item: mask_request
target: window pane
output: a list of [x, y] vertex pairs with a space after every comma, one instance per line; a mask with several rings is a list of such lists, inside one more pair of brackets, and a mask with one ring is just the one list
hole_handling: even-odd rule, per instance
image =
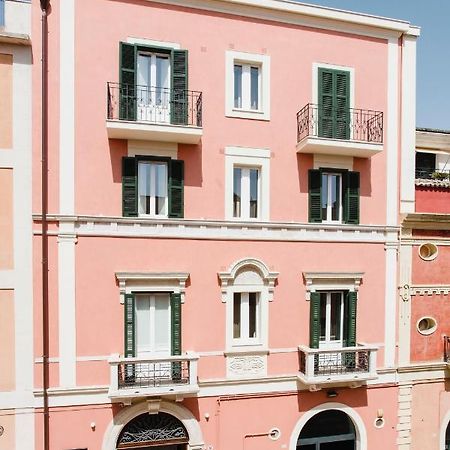
[[242, 174], [242, 170], [239, 168], [234, 168], [233, 171], [233, 217], [241, 217], [241, 192]]
[[326, 337], [326, 309], [327, 297], [326, 293], [320, 293], [320, 341], [325, 341]]
[[150, 345], [151, 345], [150, 334], [150, 300], [149, 296], [144, 296], [140, 295], [136, 297], [136, 331], [135, 329], [137, 351], [138, 353], [147, 352], [151, 350]]
[[249, 338], [257, 338], [257, 294], [255, 293], [249, 293]]
[[144, 162], [139, 162], [138, 169], [138, 186], [139, 208], [139, 214], [150, 214], [151, 183], [151, 164]]
[[251, 109], [255, 110], [259, 109], [259, 68], [257, 67], [251, 67]]
[[242, 108], [242, 66], [240, 65], [234, 65], [234, 107], [237, 108]]
[[258, 183], [259, 169], [249, 169], [250, 177], [250, 218], [258, 218]]
[[323, 220], [328, 220], [327, 214], [328, 194], [328, 175], [326, 174], [322, 174], [321, 198], [322, 210], [322, 216]]
[[155, 322], [154, 326], [155, 330], [155, 350], [163, 350], [170, 351], [170, 328], [169, 305], [169, 298], [167, 294], [163, 296], [159, 295], [155, 299]]
[[331, 293], [331, 307], [330, 340], [341, 340], [341, 306], [342, 308], [341, 301], [342, 297], [340, 293]]
[[166, 213], [167, 199], [167, 164], [155, 164], [155, 215], [161, 215]]
[[169, 60], [165, 57], [157, 56], [156, 59], [156, 104], [163, 106], [168, 106], [168, 94], [167, 89], [169, 86], [168, 76], [169, 74]]
[[332, 215], [331, 220], [339, 220], [340, 218], [339, 209], [340, 211], [340, 196], [341, 198], [340, 189], [340, 175], [330, 175], [331, 189], [331, 204], [332, 208], [331, 211]]
[[234, 293], [233, 312], [233, 339], [237, 339], [241, 337], [241, 294], [239, 293]]

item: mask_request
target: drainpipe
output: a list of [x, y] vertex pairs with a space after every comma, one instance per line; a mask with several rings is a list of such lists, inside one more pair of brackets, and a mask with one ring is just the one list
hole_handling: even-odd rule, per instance
[[49, 410], [48, 399], [49, 377], [49, 307], [48, 268], [48, 225], [47, 221], [48, 207], [48, 21], [47, 19], [50, 8], [50, 0], [40, 0], [42, 15], [42, 89], [41, 93], [42, 99], [42, 146], [41, 167], [42, 171], [41, 178], [42, 185], [41, 190], [42, 226], [42, 317], [43, 373], [43, 426], [44, 450], [50, 450], [49, 435]]

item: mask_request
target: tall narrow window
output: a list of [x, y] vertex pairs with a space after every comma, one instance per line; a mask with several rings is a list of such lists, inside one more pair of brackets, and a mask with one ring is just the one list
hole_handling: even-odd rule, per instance
[[341, 174], [323, 173], [322, 174], [321, 204], [322, 206], [322, 217], [324, 221], [331, 222], [342, 222], [342, 178]]
[[248, 64], [242, 64], [234, 64], [234, 107], [238, 109], [251, 110], [259, 110], [260, 108], [260, 74], [261, 70], [260, 67]]
[[167, 216], [168, 203], [167, 174], [167, 163], [156, 162], [140, 161], [138, 167], [138, 181], [139, 215], [159, 216]]
[[319, 348], [334, 348], [343, 346], [344, 301], [343, 292], [320, 292], [320, 337]]
[[241, 341], [241, 343], [258, 341], [259, 337], [259, 293], [250, 292], [252, 293], [243, 292], [241, 293], [234, 293], [233, 302], [233, 339]]
[[259, 168], [244, 168], [234, 167], [233, 172], [233, 217], [246, 219], [259, 217], [259, 190], [260, 192], [259, 172]]

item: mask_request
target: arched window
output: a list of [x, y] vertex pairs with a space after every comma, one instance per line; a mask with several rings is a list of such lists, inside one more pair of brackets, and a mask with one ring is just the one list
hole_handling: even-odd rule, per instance
[[356, 450], [356, 434], [354, 425], [351, 419], [345, 412], [337, 410], [327, 410], [319, 413], [314, 416], [305, 424], [300, 433], [297, 443], [297, 450]]
[[185, 427], [178, 419], [171, 415], [160, 411], [158, 414], [153, 414], [145, 413], [138, 416], [131, 420], [122, 430], [117, 441], [117, 449], [140, 449], [147, 448], [146, 445], [154, 447], [163, 448], [166, 450], [184, 450], [189, 441], [189, 437]]

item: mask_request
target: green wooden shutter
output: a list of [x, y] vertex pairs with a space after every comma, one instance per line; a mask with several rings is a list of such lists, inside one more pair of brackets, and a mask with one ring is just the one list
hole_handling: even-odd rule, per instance
[[344, 209], [343, 214], [344, 222], [350, 224], [359, 224], [360, 220], [360, 176], [359, 172], [352, 172], [350, 171], [343, 174], [343, 180], [344, 200], [343, 205]]
[[172, 92], [171, 100], [172, 104], [171, 113], [171, 123], [179, 125], [188, 125], [188, 118], [189, 114], [188, 107], [189, 103], [188, 94], [188, 50], [172, 50], [172, 79], [171, 94]]
[[314, 223], [322, 221], [322, 216], [321, 193], [322, 189], [321, 188], [322, 182], [321, 178], [322, 178], [320, 170], [311, 169], [308, 173], [309, 177], [309, 221]]
[[[181, 294], [177, 293], [172, 293], [170, 298], [171, 304], [171, 354], [174, 356], [181, 355]], [[172, 362], [171, 369], [173, 379], [181, 379], [182, 375], [182, 366], [181, 362]]]
[[119, 89], [119, 116], [120, 120], [136, 120], [136, 63], [137, 51], [136, 46], [128, 43], [120, 42], [120, 75], [119, 80], [120, 84]]
[[137, 215], [137, 169], [135, 157], [122, 157], [122, 213], [124, 217], [136, 217]]
[[318, 96], [319, 132], [319, 137], [332, 138], [333, 136], [333, 88], [333, 71], [328, 69], [319, 68], [318, 92]]
[[124, 356], [127, 358], [136, 356], [135, 335], [135, 298], [134, 294], [125, 294], [124, 315]]
[[350, 87], [349, 72], [341, 71], [335, 71], [334, 76], [334, 100], [334, 133], [333, 137], [339, 139], [350, 139], [350, 109], [349, 111], [350, 101], [349, 97]]
[[180, 160], [170, 160], [169, 177], [169, 183], [168, 187], [169, 195], [169, 217], [178, 218], [184, 218], [184, 161]]
[[346, 324], [345, 331], [346, 329], [345, 344], [348, 347], [352, 347], [356, 346], [356, 331], [357, 309], [357, 293], [353, 291], [354, 292], [348, 292], [345, 304], [346, 308], [345, 315], [346, 320]]
[[349, 108], [350, 104], [350, 73], [346, 71], [341, 71], [322, 68], [319, 68], [318, 73], [318, 126], [319, 137], [338, 139], [350, 139], [350, 112]]
[[309, 343], [310, 348], [319, 348], [320, 330], [320, 293], [316, 292], [311, 292], [310, 297], [310, 345]]

